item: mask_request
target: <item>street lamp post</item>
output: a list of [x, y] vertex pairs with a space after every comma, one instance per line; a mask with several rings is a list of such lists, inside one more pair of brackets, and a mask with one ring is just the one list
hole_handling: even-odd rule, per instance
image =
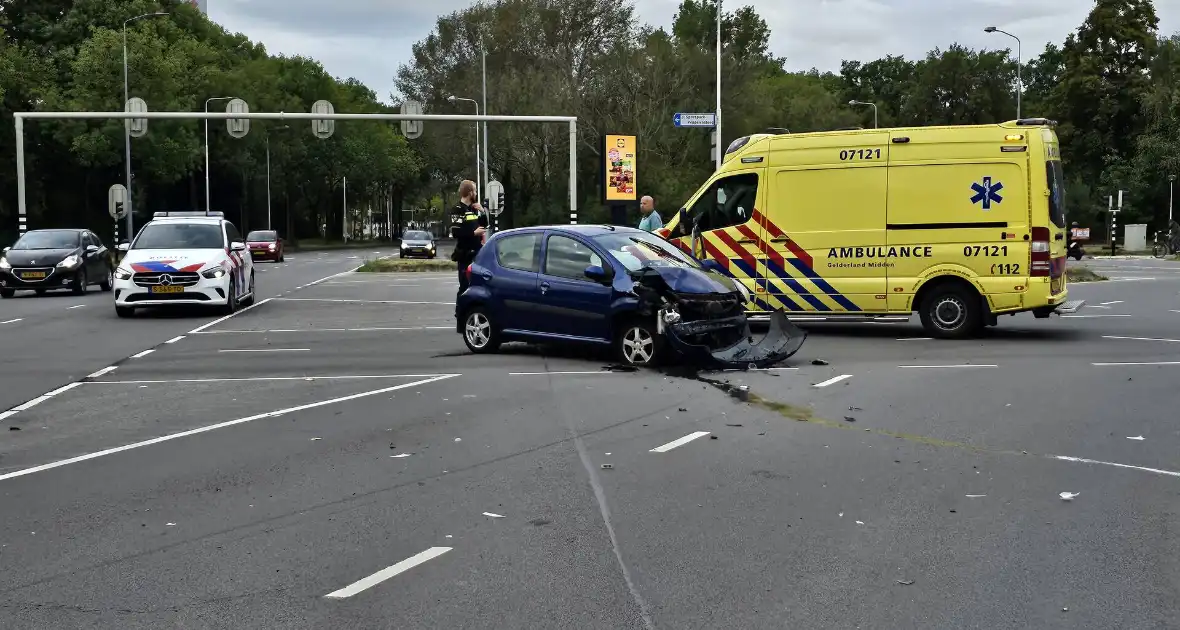
[[1169, 222], [1169, 229], [1171, 228], [1171, 224], [1173, 220], [1174, 185], [1176, 178], [1175, 173], [1168, 176], [1169, 184], [1169, 210], [1168, 214]]
[[[205, 191], [206, 211], [211, 210], [210, 197], [210, 168], [209, 145], [209, 121], [205, 118], [204, 127], [205, 138], [204, 143], [205, 171]], [[237, 97], [211, 97], [205, 101], [205, 112], [207, 113], [210, 102], [214, 101], [231, 100]]]
[[871, 102], [864, 102], [856, 100], [852, 100], [848, 102], [850, 106], [871, 106], [873, 110], [874, 120], [874, 129], [879, 128], [878, 119], [878, 108], [876, 104]]
[[1017, 114], [1017, 119], [1021, 119], [1021, 101], [1023, 89], [1021, 77], [1021, 60], [1022, 56], [1021, 47], [1021, 40], [1016, 36], [1000, 29], [994, 26], [988, 26], [983, 30], [988, 33], [999, 33], [1010, 37], [1016, 41], [1017, 45]]
[[[127, 190], [127, 216], [126, 223], [128, 240], [134, 235], [133, 228], [133, 213], [131, 172], [130, 133], [130, 127], [129, 123], [124, 123], [125, 149], [125, 183]], [[125, 20], [123, 24], [123, 62], [124, 96], [125, 108], [129, 98], [128, 63], [127, 36], [127, 25], [132, 22], [144, 18], [168, 15], [168, 12], [153, 12], [139, 15]]]
[[716, 100], [715, 123], [715, 134], [717, 147], [715, 157], [715, 168], [719, 170], [722, 164], [722, 156], [723, 152], [721, 130], [721, 83], [722, 49], [721, 33], [722, 27], [722, 0], [717, 0], [716, 21], [716, 41], [715, 45], [716, 55]]
[[[271, 163], [269, 139], [269, 134], [270, 130], [268, 129], [265, 134], [266, 156], [266, 161], [267, 201], [267, 229], [272, 230], [271, 211]], [[290, 125], [283, 125], [275, 128], [275, 130], [290, 129]]]
[[[487, 101], [486, 50], [481, 36], [481, 53], [482, 59], [481, 63], [482, 79], [482, 104], [484, 113], [488, 114]], [[483, 180], [485, 187], [490, 180], [488, 157], [488, 129], [486, 120], [483, 124]], [[482, 201], [482, 191], [478, 199]], [[485, 207], [485, 211], [489, 210]]]
[[[477, 200], [482, 201], [482, 187], [480, 181], [480, 127], [477, 121], [475, 127], [475, 179], [477, 186]], [[479, 103], [473, 99], [458, 97], [453, 95], [448, 97], [448, 101], [453, 103], [458, 101], [471, 102], [475, 107], [477, 117], [480, 111]]]

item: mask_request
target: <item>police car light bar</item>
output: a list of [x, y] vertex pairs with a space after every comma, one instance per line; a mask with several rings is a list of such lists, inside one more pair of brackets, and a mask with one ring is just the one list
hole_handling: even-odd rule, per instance
[[224, 218], [224, 213], [220, 211], [163, 211], [161, 212], [155, 212], [153, 216], [156, 218], [167, 217], [211, 217]]

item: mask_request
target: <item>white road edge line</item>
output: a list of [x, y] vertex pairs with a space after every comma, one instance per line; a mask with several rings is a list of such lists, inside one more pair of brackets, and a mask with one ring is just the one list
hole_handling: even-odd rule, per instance
[[516, 376], [529, 376], [552, 375], [583, 375], [606, 374], [611, 374], [616, 373], [609, 370], [596, 370], [594, 371], [562, 371], [540, 372], [510, 372], [509, 375]]
[[343, 599], [356, 595], [382, 582], [450, 551], [452, 547], [433, 547], [375, 573], [343, 588], [324, 596], [328, 598]]
[[6, 411], [0, 414], [0, 420], [6, 419], [20, 412], [31, 408], [51, 398], [56, 395], [69, 390], [82, 384], [81, 382], [74, 382], [58, 388]]
[[116, 370], [119, 366], [108, 366], [89, 375], [85, 378], [91, 379], [100, 377], [112, 371]]
[[703, 431], [698, 431], [685, 436], [650, 450], [649, 452], [658, 453], [663, 453], [683, 445], [704, 436], [709, 435], [709, 432]]
[[985, 364], [960, 364], [958, 365], [900, 365], [899, 368], [918, 369], [929, 369], [952, 368], [997, 368], [999, 365]]
[[1066, 456], [1054, 455], [1052, 458], [1057, 460], [1107, 466], [1130, 469], [1153, 473], [1167, 476], [1180, 477], [1180, 472], [1130, 465], [1111, 462]]
[[933, 340], [933, 337], [913, 337], [909, 338], [898, 338], [897, 341], [918, 341]]
[[1165, 342], [1180, 343], [1180, 339], [1154, 338], [1135, 337], [1123, 336], [1117, 336], [1105, 335], [1102, 337], [1106, 339], [1123, 340], [1148, 341]]
[[165, 342], [167, 344], [173, 344], [179, 341], [184, 339], [185, 338], [184, 334], [179, 336], [175, 337]]
[[1093, 366], [1105, 367], [1106, 366], [1153, 366], [1176, 365], [1180, 365], [1180, 361], [1165, 361], [1163, 362], [1117, 362], [1095, 363], [1090, 364]]
[[378, 300], [343, 299], [329, 298], [300, 298], [280, 297], [271, 299], [283, 301], [300, 301], [323, 302], [346, 303], [379, 304], [399, 304], [422, 305], [453, 305], [455, 302], [427, 301]]
[[27, 475], [126, 451], [203, 433], [260, 419], [280, 416], [305, 410], [380, 394], [402, 389], [423, 385], [459, 376], [461, 374], [445, 374], [430, 378], [312, 403], [273, 411], [215, 424], [108, 449], [0, 475], [0, 481]]
[[11, 319], [6, 321], [0, 322], [0, 324], [6, 324], [15, 323], [23, 320], [23, 318], [14, 318], [16, 319]]
[[454, 325], [448, 326], [428, 326], [406, 327], [373, 327], [351, 328], [325, 328], [291, 329], [245, 330], [236, 329], [232, 330], [211, 330], [203, 331], [196, 334], [222, 334], [293, 333], [349, 332], [409, 331], [434, 330], [454, 330]]
[[301, 381], [363, 379], [421, 378], [427, 378], [444, 375], [437, 373], [431, 374], [399, 374], [377, 375], [334, 375], [312, 376], [270, 377], [209, 378], [146, 380], [119, 380], [97, 381], [85, 381], [84, 384], [91, 385], [146, 384], [206, 383], [227, 382], [276, 381]]
[[813, 387], [820, 388], [826, 387], [842, 381], [852, 377], [852, 374], [843, 374], [813, 385]]
[[1112, 301], [1104, 302], [1097, 304], [1100, 306], [1107, 306], [1124, 303], [1124, 301], [1120, 300], [1115, 300], [1117, 301]]
[[266, 352], [287, 352], [310, 351], [310, 348], [272, 348], [268, 349], [219, 349], [218, 353], [236, 353], [257, 352], [261, 353]]
[[130, 358], [134, 359], [141, 358], [155, 351], [154, 349], [147, 349], [131, 356]]
[[254, 308], [270, 301], [275, 298], [266, 298], [249, 306], [217, 319], [191, 330], [188, 334], [194, 334], [227, 320], [235, 316], [248, 311]]
[[1128, 314], [1096, 314], [1094, 315], [1059, 315], [1059, 317], [1066, 318], [1098, 318], [1121, 317], [1132, 317]]

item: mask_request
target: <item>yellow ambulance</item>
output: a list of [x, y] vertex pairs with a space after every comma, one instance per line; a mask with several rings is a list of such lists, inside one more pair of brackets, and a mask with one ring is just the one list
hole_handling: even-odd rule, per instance
[[1066, 300], [1067, 223], [1059, 145], [1052, 120], [1025, 119], [1001, 124], [841, 131], [795, 134], [757, 134], [737, 139], [727, 148], [722, 165], [660, 233], [710, 267], [743, 283], [751, 295], [751, 311], [785, 310], [789, 315], [860, 318], [917, 313], [929, 334], [943, 338], [965, 338], [996, 322], [998, 315], [1030, 311], [1038, 318], [1077, 311], [1083, 302]]

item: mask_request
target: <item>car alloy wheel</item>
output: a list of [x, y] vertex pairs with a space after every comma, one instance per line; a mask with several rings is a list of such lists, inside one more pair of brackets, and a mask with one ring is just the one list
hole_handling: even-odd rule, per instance
[[482, 311], [475, 311], [468, 315], [465, 327], [465, 335], [469, 344], [475, 348], [482, 349], [488, 346], [491, 340], [491, 323]]
[[654, 360], [656, 353], [656, 341], [651, 332], [642, 326], [632, 325], [624, 331], [621, 341], [622, 358], [628, 363], [634, 365], [648, 365]]
[[114, 277], [114, 273], [113, 269], [108, 268], [108, 272], [105, 279], [101, 285], [100, 284], [100, 289], [105, 292], [111, 291], [113, 287]]

